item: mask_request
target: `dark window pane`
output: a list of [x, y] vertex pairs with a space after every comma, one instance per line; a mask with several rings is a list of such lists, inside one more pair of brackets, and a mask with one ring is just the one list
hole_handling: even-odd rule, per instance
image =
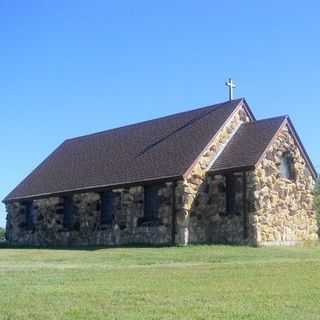
[[35, 208], [33, 204], [31, 207], [31, 218], [33, 226], [36, 224], [38, 213], [38, 208]]
[[287, 152], [283, 154], [280, 161], [280, 175], [285, 178], [291, 180], [295, 180], [295, 174], [294, 163], [293, 158], [289, 152]]
[[63, 209], [64, 213], [63, 220], [63, 226], [68, 229], [71, 228], [72, 224], [73, 206], [73, 201], [72, 197], [65, 197], [64, 200]]
[[290, 175], [290, 170], [288, 160], [288, 159], [283, 157], [281, 158], [280, 167], [280, 172], [282, 177], [289, 179]]
[[160, 203], [158, 194], [159, 188], [159, 186], [148, 186], [144, 188], [144, 215], [145, 217], [151, 219], [149, 220], [155, 219], [159, 217], [159, 212]]
[[24, 203], [26, 219], [26, 228], [28, 229], [32, 229], [34, 225], [33, 210], [33, 202], [31, 201], [29, 201]]
[[233, 174], [229, 174], [225, 176], [226, 180], [226, 213], [229, 214], [233, 214], [235, 209], [235, 177]]
[[96, 201], [96, 205], [95, 210], [97, 211], [101, 211], [101, 200], [97, 200], [99, 201]]
[[101, 224], [112, 224], [113, 220], [113, 205], [114, 199], [116, 195], [114, 192], [110, 191], [106, 191], [101, 194]]

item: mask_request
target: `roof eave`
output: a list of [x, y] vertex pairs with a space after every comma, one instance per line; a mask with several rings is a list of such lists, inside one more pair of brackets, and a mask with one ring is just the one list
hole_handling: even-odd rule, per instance
[[96, 186], [81, 188], [66, 190], [59, 191], [50, 193], [45, 193], [41, 194], [10, 198], [7, 197], [1, 201], [6, 204], [18, 201], [33, 200], [46, 198], [51, 197], [59, 197], [74, 194], [90, 192], [98, 192], [107, 189], [115, 189], [135, 186], [140, 185], [146, 185], [152, 183], [163, 183], [167, 182], [176, 181], [183, 178], [181, 175], [176, 175], [172, 176], [154, 178], [150, 179], [138, 180], [131, 182], [127, 182], [115, 184], [104, 185]]
[[253, 165], [246, 165], [248, 166], [243, 166], [235, 167], [225, 168], [214, 170], [208, 170], [208, 174], [213, 175], [221, 175], [229, 173], [242, 172], [251, 171], [255, 169], [255, 166]]

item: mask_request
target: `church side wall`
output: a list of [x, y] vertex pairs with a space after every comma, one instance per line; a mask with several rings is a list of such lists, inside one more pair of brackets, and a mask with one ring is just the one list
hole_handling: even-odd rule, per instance
[[177, 233], [176, 242], [182, 244], [208, 242], [239, 242], [243, 232], [241, 226], [241, 214], [226, 217], [224, 214], [225, 210], [225, 195], [224, 191], [218, 192], [219, 183], [223, 189], [224, 180], [221, 176], [214, 179], [208, 177], [207, 172], [213, 160], [223, 149], [226, 144], [242, 123], [249, 122], [250, 118], [244, 108], [241, 106], [226, 125], [221, 129], [194, 166], [186, 179], [178, 183], [177, 190]]
[[158, 193], [160, 197], [159, 218], [159, 224], [152, 226], [138, 226], [138, 219], [144, 215], [144, 190], [143, 186], [138, 186], [122, 189], [112, 190], [120, 193], [121, 202], [114, 212], [115, 218], [113, 225], [101, 225], [101, 212], [99, 208], [99, 201], [100, 197], [98, 193], [92, 193], [74, 194], [73, 199], [75, 209], [73, 214], [72, 227], [70, 231], [64, 229], [63, 224], [63, 212], [60, 198], [56, 197], [34, 200], [33, 205], [35, 212], [36, 220], [32, 230], [27, 230], [25, 213], [22, 205], [18, 202], [7, 204], [7, 226], [6, 235], [9, 242], [13, 244], [17, 244], [41, 246], [59, 246], [106, 245], [141, 244], [166, 244], [171, 242], [172, 214], [172, 183], [166, 183], [161, 186]]
[[[138, 226], [138, 219], [144, 215], [144, 189], [142, 185], [112, 191], [121, 192], [121, 204], [115, 213], [115, 222], [110, 226], [100, 226], [100, 212], [98, 208], [99, 194], [93, 193], [74, 194], [73, 201], [76, 209], [74, 213], [71, 231], [65, 230], [63, 226], [63, 206], [60, 198], [56, 197], [34, 200], [33, 205], [36, 211], [36, 220], [32, 230], [28, 230], [25, 226], [25, 214], [20, 203], [7, 203], [7, 238], [10, 243], [37, 245], [119, 245], [132, 243], [161, 244], [171, 243], [172, 239], [173, 194], [172, 183], [165, 183], [159, 192], [160, 198], [160, 207], [159, 211], [160, 221], [159, 225], [151, 226]], [[219, 185], [223, 184], [222, 177], [211, 178], [207, 176], [207, 171], [211, 163], [242, 123], [250, 121], [249, 117], [244, 108], [240, 106], [225, 127], [221, 129], [208, 147], [198, 160], [185, 180], [178, 181], [175, 191], [176, 227], [175, 243], [180, 244], [206, 242], [210, 241], [215, 242], [227, 241], [238, 242], [242, 233], [241, 226], [241, 217], [235, 215], [233, 218], [225, 217], [223, 213], [224, 197], [221, 192], [216, 194]], [[226, 238], [218, 229], [231, 234]], [[216, 198], [221, 200], [214, 204]], [[208, 229], [207, 218], [210, 224]], [[236, 196], [240, 199], [240, 195]]]
[[[314, 187], [315, 182], [309, 170], [301, 153], [289, 131], [286, 125], [278, 135], [266, 153], [265, 157], [258, 165], [255, 171], [253, 186], [255, 190], [254, 194], [255, 218], [254, 224], [257, 230], [256, 241], [258, 245], [289, 245], [307, 241], [314, 241], [318, 239], [317, 232], [318, 231], [312, 191]], [[280, 172], [280, 160], [283, 153], [289, 151], [293, 158], [295, 177], [294, 181], [281, 177]]]
[[233, 212], [226, 212], [226, 180], [223, 175], [207, 176], [204, 182], [199, 189], [191, 210], [189, 227], [190, 235], [189, 243], [240, 243], [244, 242], [244, 214], [245, 214], [243, 206], [243, 173], [234, 173], [235, 179], [235, 204]]

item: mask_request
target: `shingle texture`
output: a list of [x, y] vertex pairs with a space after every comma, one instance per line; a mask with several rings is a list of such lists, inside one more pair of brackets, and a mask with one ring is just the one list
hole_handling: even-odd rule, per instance
[[243, 124], [231, 139], [213, 165], [210, 171], [220, 171], [254, 166], [257, 162], [280, 127], [283, 122], [286, 118], [285, 116], [280, 116], [282, 117], [271, 118]]
[[131, 183], [149, 180], [180, 176], [184, 174], [211, 139], [240, 103], [241, 99], [236, 100], [173, 115], [120, 128], [110, 130], [94, 134], [67, 140], [61, 145], [5, 198], [5, 201], [50, 194], [57, 194], [68, 191]]

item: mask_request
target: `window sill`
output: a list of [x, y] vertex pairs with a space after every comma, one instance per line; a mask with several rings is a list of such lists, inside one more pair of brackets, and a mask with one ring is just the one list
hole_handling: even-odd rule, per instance
[[280, 176], [280, 179], [285, 182], [288, 183], [294, 184], [296, 181], [295, 180]]
[[63, 233], [69, 232], [80, 231], [78, 230], [66, 228], [63, 228], [58, 231], [62, 233], [65, 232]]
[[153, 221], [155, 222], [149, 221], [151, 222], [146, 222], [142, 224], [138, 225], [137, 224], [137, 228], [155, 228], [163, 226], [164, 225], [160, 223], [157, 221]]
[[24, 232], [33, 233], [35, 232], [35, 228], [28, 228], [24, 229], [26, 231]]
[[101, 224], [99, 228], [97, 229], [101, 231], [108, 230], [112, 229], [113, 225], [111, 224]]

